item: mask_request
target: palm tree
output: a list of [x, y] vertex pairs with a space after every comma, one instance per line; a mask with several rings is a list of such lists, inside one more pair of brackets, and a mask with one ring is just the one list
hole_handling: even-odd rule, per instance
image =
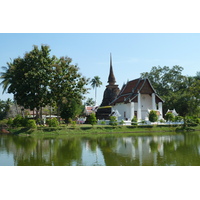
[[7, 90], [11, 83], [11, 77], [12, 79], [11, 74], [10, 65], [8, 68], [3, 66], [2, 69], [6, 72], [1, 72], [0, 75], [0, 79], [3, 79], [1, 83], [0, 82], [0, 86], [1, 84], [3, 88], [3, 93]]
[[93, 98], [88, 98], [86, 102], [85, 103], [86, 106], [95, 106], [95, 100], [94, 102]]
[[[10, 62], [11, 63], [7, 62], [8, 67], [2, 66], [1, 68], [6, 72], [0, 72], [0, 79], [3, 79], [0, 83], [1, 86], [2, 84], [3, 90], [2, 94], [3, 93], [8, 89], [9, 91], [9, 86], [11, 85], [13, 77], [13, 71], [14, 65]], [[15, 98], [14, 97], [14, 102], [16, 107], [16, 111], [18, 115], [18, 110], [16, 100], [15, 102]], [[8, 101], [9, 103], [11, 102], [9, 101]]]
[[90, 82], [93, 89], [95, 88], [95, 105], [97, 104], [97, 100], [96, 102], [97, 96], [97, 87], [100, 87], [102, 84], [101, 80], [100, 82], [100, 77], [98, 76], [94, 76], [94, 77]]

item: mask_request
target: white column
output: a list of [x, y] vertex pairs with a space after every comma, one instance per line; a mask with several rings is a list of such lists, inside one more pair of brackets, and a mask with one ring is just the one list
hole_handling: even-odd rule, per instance
[[140, 121], [141, 121], [141, 95], [142, 94], [138, 93], [138, 105], [137, 116], [137, 120]]
[[134, 116], [134, 102], [130, 102], [130, 120], [132, 120]]
[[157, 110], [156, 107], [155, 94], [156, 93], [152, 93], [152, 110]]
[[162, 102], [159, 102], [158, 105], [158, 109], [161, 115], [160, 116], [162, 119], [163, 117], [163, 111], [162, 106]]

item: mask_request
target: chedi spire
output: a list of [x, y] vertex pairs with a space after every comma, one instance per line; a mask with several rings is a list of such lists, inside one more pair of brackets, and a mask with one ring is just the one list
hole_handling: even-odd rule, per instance
[[114, 85], [116, 82], [115, 77], [113, 72], [112, 63], [112, 57], [110, 53], [110, 73], [108, 79], [109, 86], [110, 85]]

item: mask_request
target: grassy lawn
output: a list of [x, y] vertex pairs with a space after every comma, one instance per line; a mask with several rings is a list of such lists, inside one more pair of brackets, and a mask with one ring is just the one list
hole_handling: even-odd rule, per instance
[[[115, 127], [108, 125], [94, 125], [94, 126], [86, 124], [81, 125], [71, 126], [62, 125], [59, 127], [53, 128], [55, 127], [39, 127], [36, 129], [21, 128], [11, 129], [10, 130], [11, 133], [18, 134], [23, 135], [21, 134], [42, 135], [85, 135], [90, 134], [88, 135], [101, 134], [119, 134], [144, 135], [158, 135], [171, 134], [175, 134], [177, 130], [177, 128], [180, 128], [180, 126], [171, 126], [167, 125], [163, 126], [148, 126], [150, 125], [134, 127], [135, 126], [119, 126], [119, 125]], [[200, 126], [196, 126], [191, 128], [197, 131], [199, 131], [200, 130]]]

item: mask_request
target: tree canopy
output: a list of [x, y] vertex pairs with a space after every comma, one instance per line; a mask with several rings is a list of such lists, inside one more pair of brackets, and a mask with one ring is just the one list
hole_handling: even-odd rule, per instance
[[164, 100], [164, 102], [163, 109], [165, 114], [168, 109], [170, 109], [171, 110], [175, 108], [178, 113], [182, 116], [191, 115], [199, 115], [200, 113], [199, 111], [200, 107], [200, 79], [199, 72], [197, 72], [196, 76], [192, 77], [193, 76], [186, 76], [182, 75], [183, 67], [176, 65], [171, 68], [167, 66], [161, 67], [160, 66], [156, 67], [156, 66], [152, 67], [151, 71], [147, 72], [141, 73], [141, 77], [144, 78], [148, 78], [159, 96]]
[[1, 77], [4, 93], [7, 89], [9, 93], [14, 93], [14, 98], [20, 106], [33, 110], [34, 108], [38, 109], [54, 102], [59, 106], [63, 100], [68, 101], [71, 99], [79, 101], [82, 99], [87, 90], [85, 87], [88, 83], [89, 80], [82, 76], [78, 71], [79, 69], [77, 65], [71, 65], [72, 59], [68, 57], [63, 57], [59, 58], [50, 55], [51, 49], [46, 45], [41, 45], [41, 48], [38, 48], [38, 46], [34, 46], [32, 51], [26, 53], [23, 57], [19, 57], [10, 62], [7, 63], [7, 67], [2, 67], [6, 71], [1, 73]]

